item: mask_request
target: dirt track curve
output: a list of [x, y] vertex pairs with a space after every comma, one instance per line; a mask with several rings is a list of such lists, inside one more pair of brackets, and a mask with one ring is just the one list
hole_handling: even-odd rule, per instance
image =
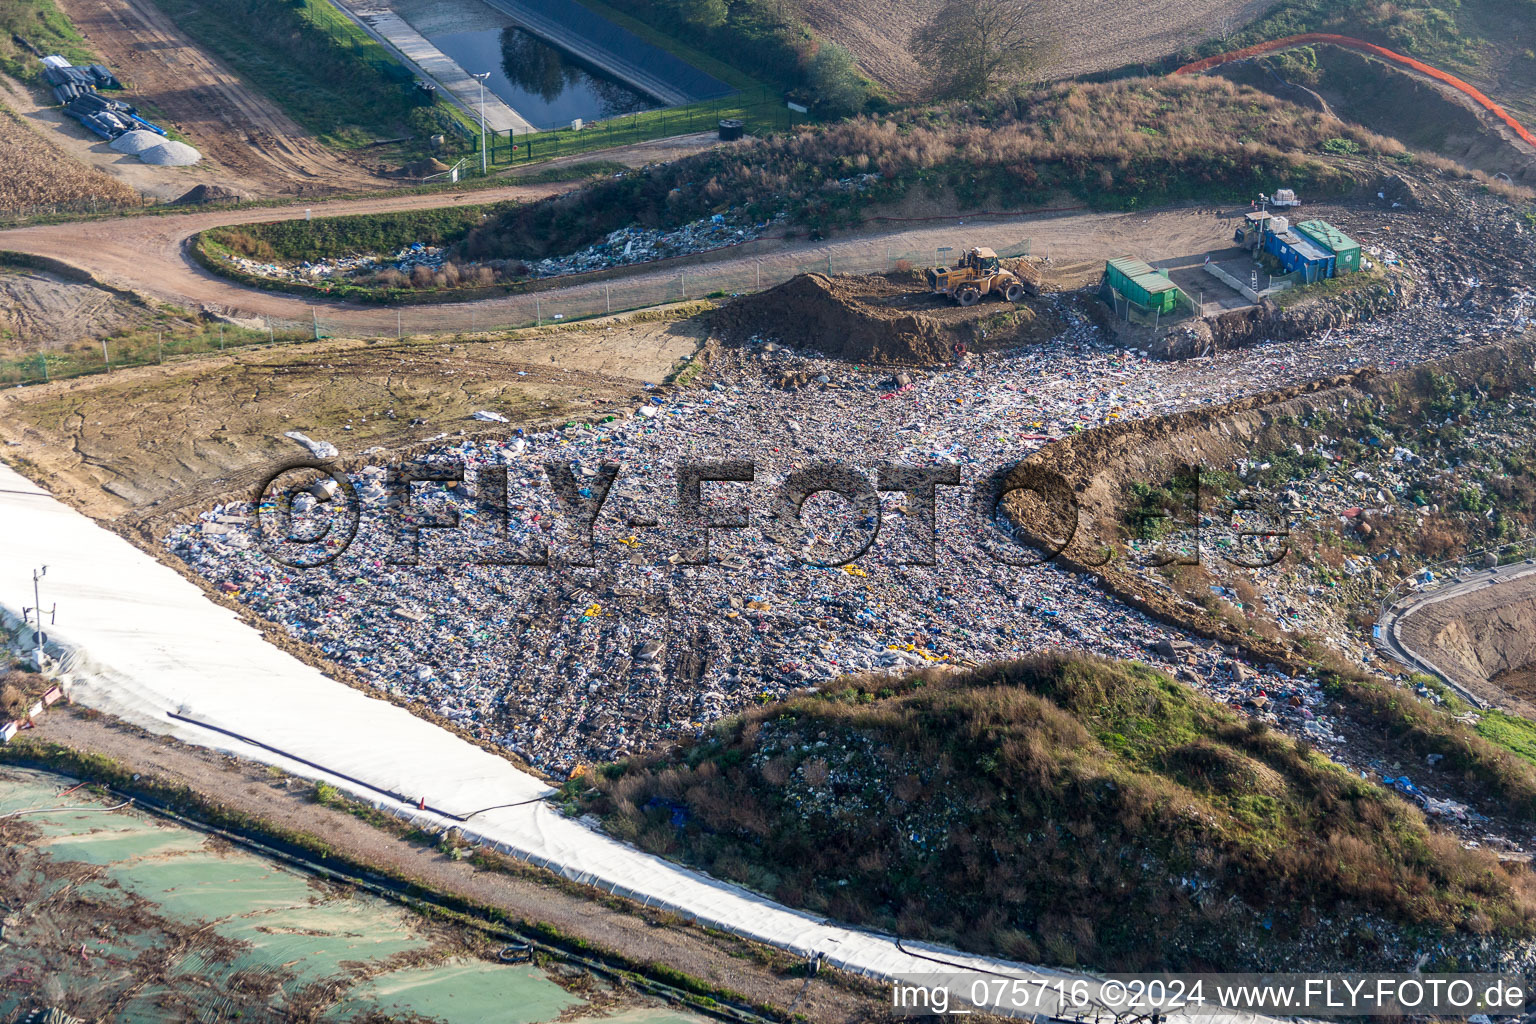
[[[881, 264], [890, 252], [932, 252], [935, 246], [1006, 245], [1030, 238], [1035, 253], [1053, 255], [1057, 277], [1098, 272], [1088, 261], [1099, 260], [1112, 249], [1131, 247], [1152, 259], [1205, 251], [1231, 230], [1209, 210], [1173, 209], [1149, 214], [1068, 213], [1007, 216], [986, 220], [950, 218], [885, 227], [831, 241], [765, 241], [739, 252], [727, 248], [705, 266], [635, 267], [635, 272], [609, 282], [580, 280], [539, 293], [545, 319], [566, 308], [571, 316], [598, 310], [610, 288], [614, 309], [636, 308], [706, 291], [753, 291], [757, 263], [772, 261], [777, 268], [835, 269]], [[507, 186], [470, 192], [402, 195], [24, 227], [0, 231], [0, 248], [55, 258], [92, 274], [97, 280], [183, 307], [230, 317], [306, 323], [317, 317], [328, 334], [347, 336], [394, 335], [397, 327], [396, 309], [336, 302], [247, 288], [208, 272], [187, 257], [184, 242], [195, 233], [214, 226], [305, 217], [306, 208], [318, 216], [384, 212], [547, 196], [570, 185]], [[531, 321], [531, 295], [515, 295], [472, 302], [402, 307], [398, 314], [405, 333], [430, 333], [516, 326]], [[683, 274], [697, 282], [691, 289], [679, 279]], [[631, 157], [642, 159], [643, 147], [632, 147]], [[615, 151], [601, 156], [617, 159], [627, 151]]]

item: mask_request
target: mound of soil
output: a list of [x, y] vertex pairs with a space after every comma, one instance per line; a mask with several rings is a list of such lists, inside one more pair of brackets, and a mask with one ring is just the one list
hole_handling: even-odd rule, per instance
[[403, 166], [400, 172], [403, 176], [420, 178], [444, 172], [450, 169], [448, 165], [437, 159], [428, 157], [414, 161]]
[[201, 184], [196, 186], [174, 200], [174, 204], [196, 204], [221, 201], [236, 200], [243, 198], [241, 194], [235, 190], [219, 185]]
[[710, 328], [726, 341], [740, 344], [752, 339], [771, 340], [853, 362], [872, 364], [932, 365], [953, 362], [961, 352], [1003, 348], [1051, 337], [1061, 328], [1057, 316], [1031, 299], [1012, 305], [990, 297], [967, 309], [931, 294], [918, 273], [897, 273], [869, 276], [830, 276], [818, 273], [802, 275], [768, 291], [736, 300], [716, 313]]

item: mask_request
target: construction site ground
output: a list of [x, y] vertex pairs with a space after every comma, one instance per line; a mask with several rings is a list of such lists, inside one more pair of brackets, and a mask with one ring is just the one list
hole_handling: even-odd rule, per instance
[[1170, 279], [1176, 285], [1207, 314], [1212, 314], [1245, 308], [1253, 304], [1249, 299], [1217, 279], [1203, 268], [1207, 260], [1225, 264], [1232, 261], [1242, 261], [1245, 269], [1238, 280], [1245, 280], [1247, 275], [1246, 267], [1252, 264], [1251, 256], [1239, 247], [1213, 245], [1209, 250], [1150, 261], [1153, 268], [1167, 271]]
[[100, 337], [125, 328], [146, 325], [157, 315], [144, 304], [86, 282], [72, 280], [45, 270], [10, 266], [0, 263], [0, 359], [73, 346], [95, 347]]
[[553, 421], [641, 404], [648, 384], [660, 383], [698, 350], [705, 336], [699, 321], [677, 318], [699, 307], [684, 307], [673, 314], [652, 314], [468, 340], [432, 339], [376, 342], [341, 340], [233, 351], [229, 355], [149, 366], [0, 392], [6, 458], [26, 462], [59, 495], [90, 515], [105, 519], [160, 503], [174, 505], [304, 451], [281, 434], [301, 429], [354, 446], [405, 445], [443, 433], [484, 426], [470, 417], [484, 409], [518, 422]]
[[102, 59], [133, 85], [133, 94], [145, 96], [202, 153], [230, 177], [219, 184], [250, 190], [259, 196], [332, 192], [390, 184], [366, 158], [340, 154], [325, 148], [267, 98], [247, 86], [214, 58], [200, 50], [151, 0], [62, 0], [60, 7]]

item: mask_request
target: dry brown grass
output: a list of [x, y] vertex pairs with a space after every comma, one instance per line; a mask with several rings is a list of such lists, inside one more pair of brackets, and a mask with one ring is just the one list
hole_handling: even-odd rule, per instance
[[135, 190], [111, 177], [76, 161], [32, 130], [9, 110], [0, 105], [0, 168], [0, 213], [25, 213], [31, 207], [92, 201], [108, 205], [135, 205], [140, 198]]
[[1250, 195], [1278, 176], [1315, 195], [1335, 194], [1354, 184], [1349, 169], [1328, 158], [1323, 147], [1330, 139], [1347, 138], [1361, 153], [1390, 156], [1402, 151], [1399, 143], [1222, 79], [1138, 78], [1105, 83], [1069, 83], [1017, 91], [975, 103], [938, 105], [778, 135], [590, 184], [574, 192], [496, 214], [468, 232], [460, 248], [468, 258], [538, 257], [586, 244], [626, 224], [670, 225], [738, 207], [759, 221], [785, 211], [817, 231], [855, 223], [870, 206], [899, 200], [911, 189], [951, 193], [963, 208], [1047, 206], [1066, 192], [1094, 205], [1134, 209], [1198, 196], [1202, 201]]

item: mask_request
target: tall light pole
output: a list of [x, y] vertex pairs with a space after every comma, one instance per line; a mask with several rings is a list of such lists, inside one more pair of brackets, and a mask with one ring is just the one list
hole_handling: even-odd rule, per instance
[[[40, 579], [48, 572], [45, 564], [39, 569], [34, 569], [32, 574], [34, 586], [34, 606], [24, 609], [24, 619], [30, 622], [34, 620], [34, 640], [36, 664], [39, 672], [44, 670], [44, 646], [45, 636], [43, 632], [42, 611], [40, 600]], [[50, 618], [56, 617], [56, 604]]]
[[482, 159], [482, 177], [487, 174], [486, 126], [484, 101], [485, 83], [491, 72], [477, 74], [471, 73], [471, 76], [480, 82], [480, 126], [481, 130], [480, 147]]

